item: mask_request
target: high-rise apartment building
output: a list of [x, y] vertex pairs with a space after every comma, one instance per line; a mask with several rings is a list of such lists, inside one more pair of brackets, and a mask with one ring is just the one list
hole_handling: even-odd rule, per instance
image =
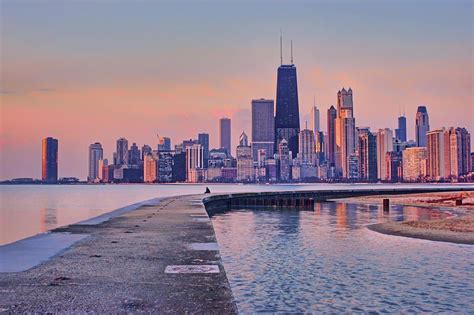
[[158, 158], [156, 154], [157, 153], [149, 153], [144, 156], [144, 182], [147, 183], [152, 183], [157, 181], [158, 170], [157, 165]]
[[47, 137], [42, 140], [42, 180], [48, 182], [56, 182], [58, 179], [58, 140], [51, 137]]
[[220, 121], [220, 130], [219, 134], [220, 148], [226, 149], [227, 155], [231, 156], [231, 119], [227, 118], [221, 118]]
[[237, 162], [237, 181], [253, 181], [255, 174], [253, 166], [252, 150], [248, 142], [248, 138], [244, 131], [242, 133], [239, 140], [239, 145], [236, 150]]
[[159, 152], [167, 151], [171, 151], [171, 139], [168, 137], [160, 137], [159, 140], [158, 144], [157, 149]]
[[403, 167], [403, 180], [409, 182], [420, 181], [425, 177], [426, 173], [427, 147], [410, 147], [402, 151]]
[[436, 180], [446, 178], [447, 174], [446, 171], [445, 158], [447, 158], [445, 151], [445, 145], [450, 143], [446, 143], [445, 134], [445, 129], [443, 128], [427, 132], [427, 174], [431, 179]]
[[141, 154], [139, 149], [135, 142], [134, 142], [128, 151], [128, 153], [127, 164], [131, 166], [138, 166], [140, 162]]
[[320, 112], [318, 108], [314, 105], [313, 106], [311, 109], [310, 117], [311, 121], [311, 128], [314, 134], [316, 135], [320, 130]]
[[360, 179], [368, 181], [373, 182], [377, 181], [377, 143], [376, 136], [368, 130], [363, 133], [359, 133], [358, 149], [359, 157], [359, 175]]
[[308, 129], [302, 129], [299, 134], [299, 150], [298, 157], [302, 164], [311, 165], [315, 165], [316, 160], [315, 155], [315, 140], [313, 131]]
[[104, 178], [108, 175], [105, 175], [108, 169], [107, 170], [108, 164], [108, 159], [99, 159], [98, 162], [98, 173], [97, 177], [100, 181], [104, 181]]
[[356, 143], [355, 119], [353, 113], [353, 95], [351, 87], [346, 91], [344, 88], [337, 92], [337, 116], [335, 120], [335, 163], [336, 171], [345, 178], [349, 178], [349, 157], [355, 153]]
[[89, 149], [89, 160], [88, 177], [88, 181], [91, 182], [101, 177], [102, 170], [99, 166], [99, 160], [103, 160], [103, 149], [101, 144], [97, 142], [93, 144], [90, 144]]
[[252, 153], [254, 161], [257, 161], [257, 152], [262, 149], [265, 150], [268, 157], [273, 157], [274, 153], [275, 128], [274, 107], [274, 101], [265, 99], [252, 100]]
[[290, 157], [288, 143], [285, 138], [280, 141], [280, 142], [278, 150], [279, 162], [279, 179], [282, 181], [288, 181], [290, 178], [291, 170], [290, 161]]
[[204, 168], [207, 168], [208, 166], [209, 154], [209, 134], [205, 133], [199, 133], [198, 136], [198, 142], [203, 148]]
[[386, 161], [386, 156], [387, 152], [393, 152], [393, 131], [388, 128], [384, 129], [380, 129], [377, 134], [377, 169], [378, 179], [383, 180], [389, 180], [389, 176]]
[[119, 138], [116, 143], [116, 147], [115, 158], [114, 164], [119, 166], [122, 165], [128, 165], [128, 140], [124, 138]]
[[186, 181], [195, 183], [197, 182], [201, 182], [205, 179], [204, 166], [204, 150], [202, 145], [196, 143], [186, 147]]
[[328, 137], [327, 146], [328, 150], [327, 151], [328, 161], [328, 165], [330, 166], [334, 166], [335, 164], [335, 138], [336, 134], [335, 127], [335, 122], [337, 115], [337, 110], [333, 107], [335, 106], [332, 106], [328, 109], [327, 114], [327, 139]]
[[416, 146], [419, 147], [426, 147], [427, 145], [427, 132], [430, 130], [428, 113], [427, 110], [426, 106], [419, 106], [417, 110], [415, 121], [415, 136]]

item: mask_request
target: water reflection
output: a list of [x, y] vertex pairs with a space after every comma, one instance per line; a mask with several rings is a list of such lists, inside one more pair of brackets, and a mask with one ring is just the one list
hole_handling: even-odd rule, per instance
[[41, 232], [45, 232], [51, 229], [53, 229], [57, 227], [58, 220], [57, 217], [57, 209], [55, 208], [42, 208], [41, 207], [40, 212]]
[[215, 215], [212, 219], [227, 274], [240, 311], [244, 313], [261, 312], [315, 312], [328, 313], [351, 312], [474, 312], [474, 284], [470, 280], [474, 274], [474, 247], [382, 235], [365, 229], [365, 225], [379, 222], [409, 220], [424, 220], [449, 215], [442, 211], [431, 211], [425, 208], [392, 206], [390, 212], [385, 212], [378, 206], [335, 203], [315, 204], [315, 211], [273, 210], [266, 209], [233, 211]]

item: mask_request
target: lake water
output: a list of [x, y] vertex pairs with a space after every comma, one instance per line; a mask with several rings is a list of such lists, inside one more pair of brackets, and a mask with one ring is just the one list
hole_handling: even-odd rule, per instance
[[[207, 185], [213, 193], [224, 192], [245, 192], [279, 190], [357, 189], [403, 187], [427, 187], [427, 185], [418, 184], [412, 185], [362, 184], [352, 185], [346, 184], [268, 185], [208, 184], [202, 185], [182, 184], [148, 185], [132, 184], [134, 185], [0, 185], [0, 246], [9, 243], [61, 226], [81, 221], [131, 204], [150, 199], [178, 195], [203, 193]], [[435, 185], [440, 188], [443, 185]]]
[[380, 222], [436, 218], [445, 215], [439, 211], [432, 212], [425, 208], [392, 206], [390, 214], [384, 213], [380, 206], [373, 206], [338, 203], [315, 204], [315, 211], [277, 210], [235, 210], [213, 216], [212, 220], [226, 272], [240, 311], [244, 313], [267, 312], [366, 313], [370, 312], [423, 313], [443, 312], [448, 313], [474, 313], [474, 246], [420, 240], [384, 235], [368, 230], [365, 225]]

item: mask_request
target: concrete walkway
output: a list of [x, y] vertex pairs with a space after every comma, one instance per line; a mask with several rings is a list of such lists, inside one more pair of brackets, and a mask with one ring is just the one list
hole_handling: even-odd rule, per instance
[[142, 207], [136, 210], [97, 225], [73, 225], [55, 230], [51, 233], [89, 234], [89, 236], [45, 263], [23, 272], [13, 273], [0, 273], [0, 312], [39, 312], [44, 313], [73, 312], [120, 313], [127, 312], [230, 314], [237, 313], [237, 310], [219, 253], [213, 228], [202, 202], [202, 196], [184, 196], [164, 199], [160, 204]]

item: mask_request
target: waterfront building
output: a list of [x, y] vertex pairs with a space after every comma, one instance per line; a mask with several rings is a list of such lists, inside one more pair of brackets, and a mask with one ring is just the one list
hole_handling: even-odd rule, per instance
[[293, 165], [291, 168], [291, 179], [294, 181], [300, 181], [301, 179], [301, 166], [299, 165]]
[[395, 138], [403, 143], [407, 141], [406, 121], [406, 117], [405, 116], [402, 116], [398, 117], [398, 127], [395, 131]]
[[445, 158], [447, 157], [445, 151], [445, 144], [447, 144], [445, 138], [445, 128], [435, 130], [427, 132], [427, 175], [433, 180], [440, 180], [446, 178], [447, 174], [446, 171]]
[[474, 174], [474, 152], [471, 152], [470, 154], [470, 158], [471, 164], [470, 162], [471, 169], [470, 167], [470, 172], [473, 172]]
[[128, 159], [127, 157], [128, 165], [129, 165], [133, 167], [139, 166], [140, 162], [141, 154], [139, 149], [135, 142], [134, 142], [128, 151]]
[[[315, 165], [309, 164], [303, 164], [300, 166], [300, 170], [299, 177], [300, 175], [300, 180], [315, 180], [318, 176], [317, 171], [318, 173], [318, 169]], [[293, 166], [292, 169], [293, 170]], [[293, 175], [293, 171], [292, 172]]]
[[167, 151], [171, 151], [171, 139], [168, 137], [160, 137], [159, 140], [157, 148], [158, 152]]
[[157, 181], [161, 183], [165, 183], [172, 182], [173, 180], [173, 152], [169, 151], [158, 151], [157, 154], [158, 158], [157, 163]]
[[282, 139], [279, 145], [278, 151], [279, 161], [279, 179], [282, 181], [288, 181], [290, 178], [291, 173], [290, 164], [290, 155], [289, 150], [288, 143], [286, 139]]
[[242, 133], [239, 140], [239, 145], [236, 150], [237, 164], [237, 180], [245, 182], [254, 181], [254, 177], [255, 173], [254, 172], [252, 154], [252, 150], [248, 142], [248, 138], [244, 131]]
[[102, 171], [99, 167], [99, 160], [103, 160], [103, 149], [101, 144], [97, 142], [89, 145], [89, 160], [88, 177], [87, 177], [89, 182], [93, 182], [94, 181], [101, 176], [98, 174]]
[[157, 165], [158, 158], [156, 153], [150, 153], [145, 156], [144, 165], [144, 182], [147, 183], [153, 183], [157, 181], [158, 170]]
[[385, 156], [385, 159], [387, 174], [386, 180], [392, 182], [397, 182], [401, 181], [402, 177], [402, 154], [401, 152], [397, 152], [391, 151], [393, 152], [387, 152]]
[[386, 163], [386, 159], [385, 157], [387, 152], [393, 152], [393, 131], [388, 128], [383, 129], [379, 129], [377, 136], [377, 169], [378, 179], [383, 180], [388, 180], [388, 172]]
[[104, 170], [108, 165], [108, 159], [99, 159], [98, 162], [98, 173], [97, 177], [100, 181], [104, 181]]
[[335, 120], [335, 162], [336, 172], [345, 178], [349, 178], [349, 158], [355, 151], [356, 144], [355, 119], [353, 113], [353, 95], [351, 87], [346, 91], [344, 88], [337, 92], [337, 116]]
[[461, 176], [467, 175], [470, 171], [471, 167], [470, 155], [471, 147], [470, 139], [471, 141], [470, 133], [464, 128], [455, 128], [451, 127], [446, 131], [449, 137], [448, 142], [449, 140], [449, 152], [446, 161], [449, 157], [449, 174], [452, 179], [457, 179]]
[[354, 180], [359, 179], [359, 157], [357, 152], [353, 152], [348, 158], [348, 174], [347, 178]]
[[295, 66], [293, 63], [293, 58], [291, 55], [291, 64], [283, 64], [283, 59], [281, 55], [281, 64], [278, 68], [277, 73], [276, 109], [275, 118], [275, 151], [278, 151], [281, 141], [285, 139], [290, 150], [295, 157], [298, 152], [298, 136], [300, 129], [299, 104], [298, 99], [297, 76], [297, 71]]
[[410, 147], [405, 149], [402, 153], [403, 167], [403, 180], [409, 182], [413, 182], [420, 181], [426, 176], [426, 172], [427, 147]]
[[323, 132], [319, 131], [314, 135], [315, 137], [315, 154], [316, 164], [314, 165], [319, 165], [323, 163], [326, 159], [326, 151], [325, 147], [326, 147], [324, 138], [325, 139], [326, 138]]
[[152, 152], [152, 148], [148, 145], [147, 146], [146, 144], [142, 146], [141, 153], [141, 161], [144, 161], [146, 155]]
[[427, 145], [427, 133], [430, 129], [429, 122], [429, 118], [426, 106], [419, 106], [417, 110], [415, 121], [415, 136], [416, 146], [419, 147], [426, 147]]
[[266, 160], [267, 173], [268, 179], [271, 182], [275, 182], [278, 180], [279, 176], [279, 169], [278, 160], [273, 158], [270, 158]]
[[319, 132], [320, 132], [320, 112], [318, 108], [314, 105], [313, 106], [311, 109], [310, 117], [311, 119], [311, 129], [315, 135]]
[[204, 169], [204, 151], [202, 145], [196, 143], [190, 146], [186, 146], [186, 181], [194, 183], [203, 181], [204, 180], [203, 176], [205, 174], [199, 170]]
[[313, 131], [306, 128], [300, 131], [299, 136], [299, 154], [300, 160], [302, 164], [306, 164], [315, 165], [315, 148], [316, 148], [314, 136]]
[[219, 134], [220, 148], [226, 149], [226, 153], [229, 157], [231, 154], [231, 119], [227, 118], [221, 118], [220, 121], [220, 130]]
[[175, 153], [173, 157], [173, 163], [172, 176], [173, 182], [184, 182], [186, 179], [186, 152], [178, 152], [180, 153]]
[[114, 181], [114, 171], [116, 167], [114, 164], [110, 164], [108, 165], [104, 165], [103, 170], [103, 175], [102, 182], [106, 183], [110, 183]]
[[237, 168], [235, 167], [223, 167], [221, 171], [222, 173], [222, 177], [221, 177], [223, 182], [233, 182], [236, 180], [237, 176]]
[[335, 127], [335, 120], [337, 117], [337, 110], [333, 107], [335, 106], [332, 106], [328, 109], [327, 114], [327, 134], [328, 142], [327, 140], [328, 146], [327, 144], [328, 149], [327, 150], [328, 160], [329, 166], [334, 166], [335, 164], [335, 134], [336, 136]]
[[124, 165], [128, 165], [128, 140], [122, 137], [123, 138], [119, 138], [116, 142], [116, 151], [114, 157], [115, 157], [114, 162], [114, 164], [119, 166]]
[[209, 157], [209, 134], [207, 133], [199, 133], [198, 136], [197, 142], [203, 147], [204, 163], [203, 168], [207, 168]]
[[275, 129], [274, 106], [274, 101], [262, 98], [253, 100], [251, 104], [252, 110], [252, 153], [254, 161], [257, 161], [257, 152], [262, 149], [266, 151], [268, 156], [273, 156], [274, 152]]
[[358, 149], [359, 157], [359, 175], [361, 180], [373, 182], [377, 181], [377, 145], [376, 136], [368, 130], [365, 131], [367, 132], [359, 133]]
[[42, 140], [42, 180], [46, 182], [57, 182], [58, 178], [58, 140], [51, 137], [47, 137]]
[[317, 177], [322, 180], [324, 180], [328, 179], [328, 168], [327, 163], [324, 163], [318, 166], [316, 171], [317, 173]]

